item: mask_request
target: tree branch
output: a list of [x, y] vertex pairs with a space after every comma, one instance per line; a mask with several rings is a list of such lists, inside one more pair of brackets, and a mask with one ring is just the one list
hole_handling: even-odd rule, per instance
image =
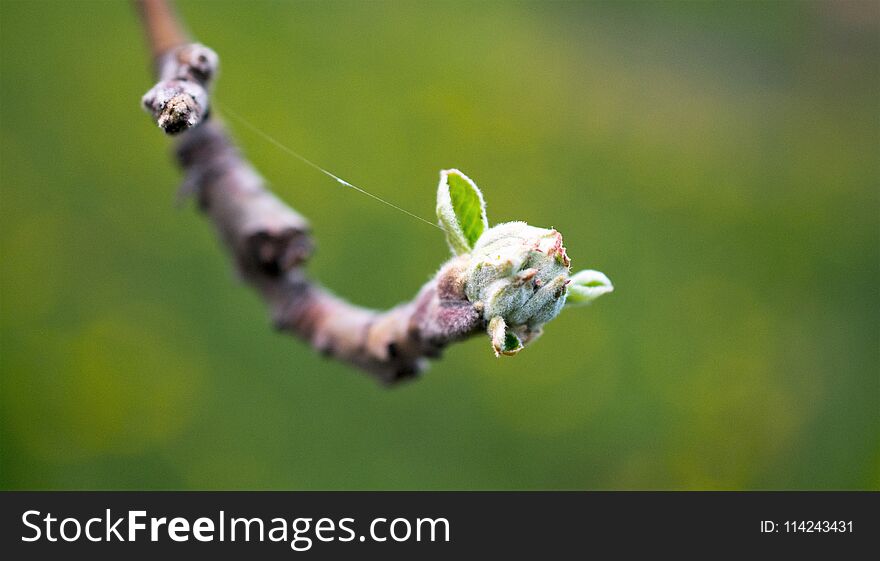
[[210, 218], [242, 277], [260, 293], [268, 305], [275, 326], [308, 342], [316, 351], [364, 369], [386, 385], [415, 376], [426, 367], [426, 358], [439, 356], [442, 347], [481, 331], [486, 325], [478, 309], [466, 297], [464, 288], [466, 256], [452, 258], [419, 292], [412, 301], [383, 312], [358, 307], [344, 301], [309, 279], [302, 270], [313, 246], [307, 221], [271, 193], [257, 171], [244, 159], [221, 124], [209, 116], [209, 88], [218, 68], [218, 56], [205, 46], [189, 43], [174, 13], [165, 0], [141, 0], [137, 3], [156, 64], [157, 83], [143, 98], [144, 105], [167, 134], [180, 134], [175, 151], [185, 175], [183, 190], [194, 194], [202, 211]]
[[165, 0], [140, 0], [135, 2], [136, 8], [141, 17], [153, 57], [157, 59], [170, 50], [189, 42], [188, 37], [180, 21], [175, 14], [173, 9]]

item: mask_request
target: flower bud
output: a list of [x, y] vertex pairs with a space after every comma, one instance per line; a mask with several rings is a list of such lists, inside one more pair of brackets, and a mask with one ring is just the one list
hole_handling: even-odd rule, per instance
[[588, 303], [614, 289], [607, 276], [597, 271], [582, 271], [571, 277], [570, 271], [571, 262], [563, 245], [562, 235], [554, 229], [537, 228], [520, 221], [503, 223], [488, 229], [483, 197], [476, 185], [459, 170], [444, 170], [438, 191], [438, 217], [447, 234], [447, 239], [453, 252], [469, 258], [464, 274], [464, 291], [469, 301], [482, 313], [496, 356], [515, 354], [541, 334], [543, 325], [558, 315], [570, 297], [574, 304]]

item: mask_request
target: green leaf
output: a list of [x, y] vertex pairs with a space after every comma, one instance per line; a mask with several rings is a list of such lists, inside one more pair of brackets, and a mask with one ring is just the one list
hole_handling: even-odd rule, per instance
[[518, 337], [512, 332], [507, 332], [505, 335], [504, 344], [502, 348], [502, 353], [506, 354], [517, 351], [522, 348], [522, 344]]
[[523, 348], [523, 344], [520, 338], [512, 331], [511, 331], [501, 316], [495, 316], [490, 321], [487, 328], [496, 357], [503, 355], [511, 356], [516, 354]]
[[470, 252], [482, 234], [488, 227], [485, 204], [482, 194], [474, 182], [457, 169], [442, 170], [438, 188], [437, 203], [437, 213], [440, 225], [446, 232], [447, 240], [454, 254], [461, 254]]
[[566, 302], [567, 305], [580, 305], [587, 304], [599, 297], [605, 294], [612, 292], [614, 288], [609, 278], [601, 272], [592, 270], [583, 270], [571, 276], [568, 288]]

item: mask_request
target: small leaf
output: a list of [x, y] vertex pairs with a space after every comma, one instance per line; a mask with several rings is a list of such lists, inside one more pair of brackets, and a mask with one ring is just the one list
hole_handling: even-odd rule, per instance
[[505, 335], [504, 344], [502, 349], [502, 353], [507, 354], [513, 354], [521, 349], [523, 346], [517, 335], [512, 332], [508, 331]]
[[480, 191], [473, 181], [457, 169], [441, 170], [437, 199], [437, 213], [440, 225], [446, 232], [447, 240], [454, 254], [461, 254], [470, 252], [482, 234], [488, 227], [484, 200]]
[[502, 354], [507, 355], [515, 355], [523, 348], [523, 344], [519, 337], [511, 330], [507, 326], [503, 318], [499, 316], [495, 316], [490, 321], [488, 327], [488, 332], [490, 336], [495, 356], [498, 357]]
[[604, 274], [598, 271], [590, 270], [584, 270], [577, 273], [570, 278], [571, 282], [568, 287], [568, 292], [566, 304], [573, 305], [579, 305], [588, 304], [600, 296], [612, 292], [614, 288], [609, 278]]

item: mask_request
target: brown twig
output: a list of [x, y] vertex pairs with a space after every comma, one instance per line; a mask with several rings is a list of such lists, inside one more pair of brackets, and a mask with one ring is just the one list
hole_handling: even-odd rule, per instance
[[164, 54], [174, 48], [189, 42], [188, 36], [169, 3], [164, 0], [139, 0], [135, 4], [143, 22], [148, 41], [153, 57], [157, 59]]
[[241, 155], [221, 123], [209, 118], [209, 89], [218, 67], [217, 55], [205, 46], [189, 43], [178, 20], [166, 0], [141, 0], [137, 2], [156, 64], [158, 83], [144, 97], [144, 105], [167, 133], [180, 133], [176, 154], [185, 175], [184, 190], [195, 194], [201, 209], [210, 217], [243, 279], [257, 289], [267, 303], [276, 327], [300, 337], [321, 353], [358, 366], [387, 384], [413, 377], [424, 369], [428, 357], [437, 357], [444, 346], [481, 331], [485, 326], [479, 312], [464, 294], [463, 258], [453, 258], [421, 289], [415, 299], [384, 312], [357, 307], [337, 297], [306, 277], [303, 268], [313, 246], [307, 221], [270, 192], [262, 178]]

